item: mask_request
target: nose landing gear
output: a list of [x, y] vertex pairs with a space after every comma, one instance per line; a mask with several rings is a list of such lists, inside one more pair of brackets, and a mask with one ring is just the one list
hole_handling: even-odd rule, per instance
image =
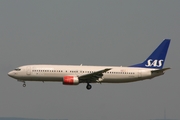
[[23, 82], [23, 85], [21, 86], [26, 87], [26, 85], [25, 81], [20, 80], [16, 80], [19, 82]]
[[26, 84], [23, 84], [23, 87], [26, 87]]
[[24, 80], [23, 83], [23, 87], [26, 87], [26, 84]]

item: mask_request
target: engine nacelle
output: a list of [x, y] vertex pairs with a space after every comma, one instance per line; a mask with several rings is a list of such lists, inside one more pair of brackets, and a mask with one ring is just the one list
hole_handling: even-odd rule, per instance
[[79, 80], [77, 76], [64, 76], [63, 79], [63, 84], [66, 85], [78, 85], [79, 84]]

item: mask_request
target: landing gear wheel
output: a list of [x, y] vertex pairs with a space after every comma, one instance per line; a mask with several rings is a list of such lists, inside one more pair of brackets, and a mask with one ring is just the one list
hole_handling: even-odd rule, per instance
[[26, 84], [24, 82], [23, 87], [26, 87]]
[[89, 90], [93, 87], [89, 84], [87, 84], [86, 88]]

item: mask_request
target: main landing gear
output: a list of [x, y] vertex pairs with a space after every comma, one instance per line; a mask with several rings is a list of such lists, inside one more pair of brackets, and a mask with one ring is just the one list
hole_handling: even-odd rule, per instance
[[88, 83], [87, 84], [86, 88], [89, 90], [93, 87]]
[[24, 80], [23, 85], [23, 87], [26, 87], [26, 84]]

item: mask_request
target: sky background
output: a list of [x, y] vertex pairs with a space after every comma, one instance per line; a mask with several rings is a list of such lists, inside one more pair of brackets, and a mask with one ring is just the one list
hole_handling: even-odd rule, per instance
[[[179, 54], [180, 36], [180, 1], [176, 0], [156, 0], [152, 1], [136, 0], [131, 1], [127, 0], [41, 0], [0, 0], [0, 117], [11, 117], [40, 118], [45, 119], [54, 118], [58, 119], [65, 118], [71, 120], [146, 120], [158, 118], [163, 118], [165, 108], [168, 118], [180, 119], [180, 95], [179, 64], [180, 58]], [[96, 65], [127, 66], [141, 62], [150, 55], [153, 50], [161, 43], [164, 38], [168, 38], [172, 39], [165, 65], [165, 67], [171, 67], [172, 69], [167, 71], [165, 75], [149, 80], [124, 84], [94, 84], [91, 91], [86, 90], [86, 84], [81, 84], [77, 86], [65, 86], [60, 83], [27, 82], [26, 88], [22, 88], [22, 83], [15, 80], [7, 76], [8, 72], [19, 66], [30, 64], [49, 64]]]

